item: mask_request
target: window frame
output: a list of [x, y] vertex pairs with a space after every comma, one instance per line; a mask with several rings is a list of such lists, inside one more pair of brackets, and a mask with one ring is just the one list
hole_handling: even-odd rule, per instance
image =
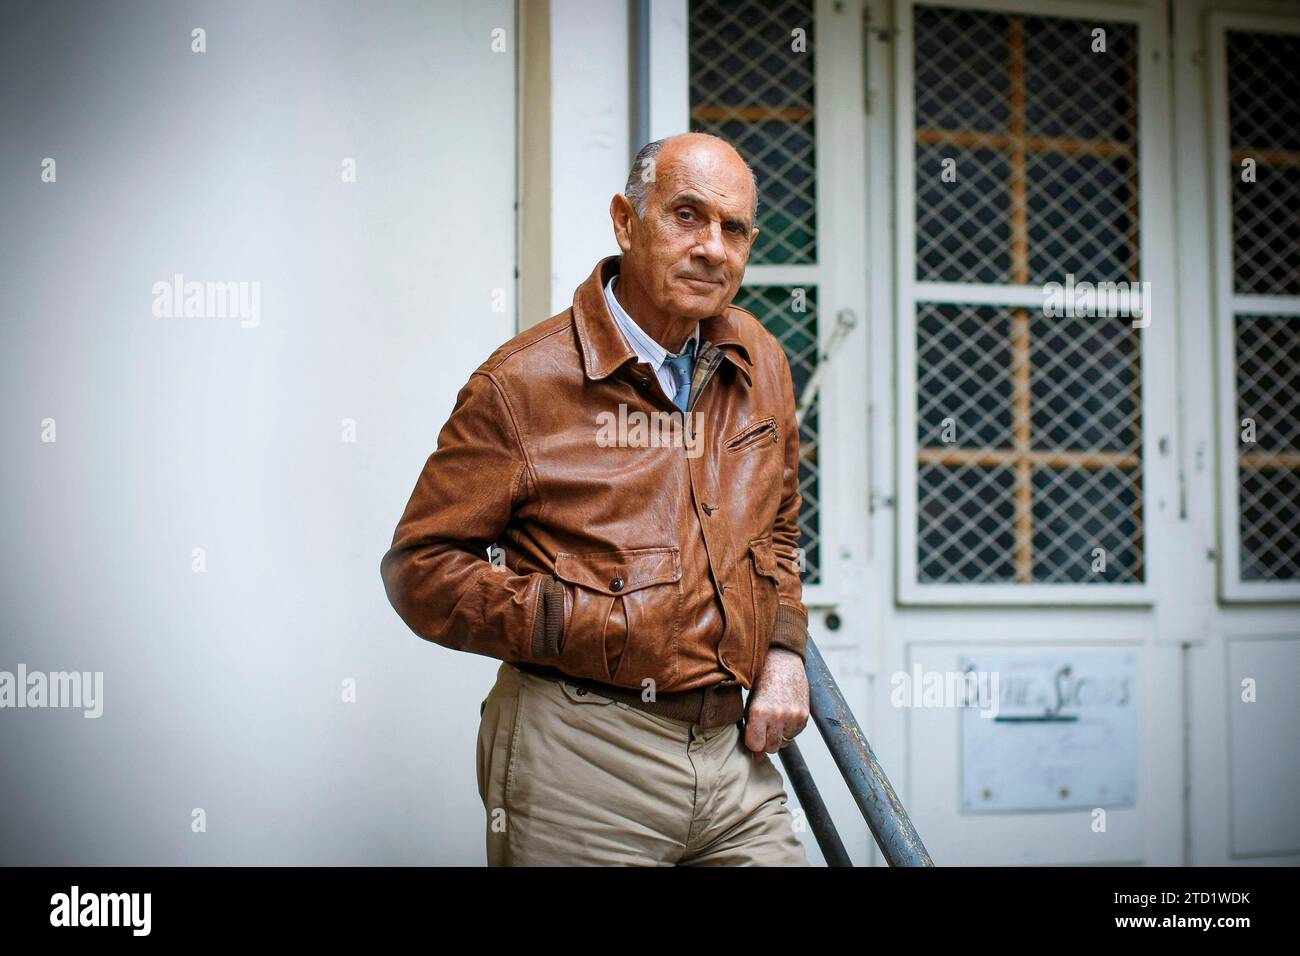
[[[905, 605], [1149, 605], [1155, 602], [1167, 561], [1156, 536], [1157, 514], [1166, 519], [1176, 498], [1176, 469], [1171, 447], [1176, 421], [1174, 297], [1161, 291], [1173, 289], [1171, 194], [1170, 177], [1159, 172], [1171, 168], [1168, 116], [1172, 108], [1164, 6], [1156, 2], [1122, 3], [1092, 2], [1061, 3], [1044, 12], [1034, 0], [894, 0], [895, 47], [894, 78], [896, 253], [897, 498], [896, 555], [898, 602]], [[1138, 30], [1137, 85], [1138, 200], [1140, 235], [1140, 270], [1137, 280], [1151, 282], [1152, 300], [1148, 325], [1139, 336], [1143, 581], [1135, 583], [980, 582], [932, 583], [918, 581], [918, 534], [916, 308], [922, 302], [1042, 306], [1041, 286], [917, 281], [914, 145], [914, 7], [929, 5], [1032, 16], [1131, 22]]]
[[[814, 126], [816, 198], [815, 262], [747, 266], [743, 287], [816, 286], [817, 294], [819, 356], [828, 345], [840, 312], [848, 308], [856, 319], [856, 326], [843, 337], [835, 357], [825, 366], [819, 386], [818, 437], [820, 582], [803, 584], [802, 602], [811, 610], [862, 604], [863, 567], [869, 556], [867, 516], [867, 427], [868, 413], [866, 292], [868, 251], [865, 228], [866, 180], [861, 167], [865, 149], [865, 114], [856, 110], [847, 115], [841, 104], [864, 101], [865, 82], [861, 0], [812, 0], [814, 67]], [[654, 139], [690, 129], [689, 0], [652, 0], [650, 14], [650, 138]]]
[[1236, 318], [1238, 314], [1285, 315], [1300, 321], [1300, 296], [1242, 295], [1235, 292], [1232, 238], [1232, 201], [1228, 178], [1219, 164], [1230, 155], [1226, 34], [1229, 30], [1300, 35], [1300, 17], [1240, 10], [1211, 9], [1207, 12], [1206, 39], [1209, 49], [1210, 154], [1207, 161], [1212, 192], [1213, 272], [1214, 293], [1213, 302], [1216, 373], [1215, 407], [1218, 414], [1218, 473], [1219, 597], [1225, 602], [1293, 602], [1300, 599], [1300, 581], [1244, 581], [1241, 577], [1240, 492], [1238, 452]]

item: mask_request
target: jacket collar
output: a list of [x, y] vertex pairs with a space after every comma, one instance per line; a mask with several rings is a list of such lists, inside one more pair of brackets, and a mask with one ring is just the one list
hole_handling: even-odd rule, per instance
[[[592, 380], [606, 378], [626, 363], [637, 359], [637, 354], [626, 341], [616, 324], [604, 296], [604, 286], [621, 265], [621, 254], [602, 258], [591, 274], [575, 291], [572, 307], [575, 327], [587, 377]], [[752, 385], [750, 371], [752, 359], [740, 336], [738, 321], [729, 306], [722, 313], [704, 320], [699, 324], [700, 342], [697, 354], [703, 353], [707, 342], [718, 346], [726, 358], [739, 369], [748, 383]]]

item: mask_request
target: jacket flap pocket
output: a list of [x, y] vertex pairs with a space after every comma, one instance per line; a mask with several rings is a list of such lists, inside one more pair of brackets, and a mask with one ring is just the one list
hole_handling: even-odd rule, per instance
[[556, 557], [555, 576], [576, 585], [610, 595], [618, 595], [652, 585], [674, 582], [681, 579], [680, 555], [678, 547], [665, 547], [577, 554], [561, 552]]
[[776, 556], [770, 539], [765, 538], [750, 542], [749, 549], [756, 569], [761, 573], [776, 580], [777, 579]]

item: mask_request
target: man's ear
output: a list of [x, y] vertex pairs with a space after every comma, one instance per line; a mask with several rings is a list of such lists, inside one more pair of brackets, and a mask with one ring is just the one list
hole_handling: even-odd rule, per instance
[[610, 213], [616, 240], [623, 253], [630, 251], [632, 243], [632, 232], [636, 223], [635, 211], [630, 201], [622, 194], [615, 194], [611, 200]]
[[749, 247], [751, 252], [755, 241], [761, 230], [755, 226], [752, 230], [751, 235], [749, 239]]

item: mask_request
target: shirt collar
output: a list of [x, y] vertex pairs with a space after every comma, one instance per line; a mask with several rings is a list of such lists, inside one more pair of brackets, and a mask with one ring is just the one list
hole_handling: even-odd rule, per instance
[[[657, 372], [671, 354], [664, 347], [637, 325], [618, 300], [614, 293], [614, 286], [619, 276], [615, 272], [604, 285], [605, 298], [616, 323], [620, 328], [639, 357], [648, 362]], [[683, 348], [683, 353], [693, 348], [698, 348], [699, 328], [698, 323]]]
[[[609, 377], [624, 364], [638, 357], [617, 325], [602, 289], [609, 276], [619, 271], [622, 256], [610, 255], [599, 260], [589, 275], [575, 290], [569, 312], [586, 379], [596, 381]], [[744, 323], [758, 322], [754, 315], [733, 305], [699, 323], [699, 357], [716, 348], [749, 385], [753, 385], [751, 373], [754, 363], [742, 329], [742, 313], [750, 317]]]

